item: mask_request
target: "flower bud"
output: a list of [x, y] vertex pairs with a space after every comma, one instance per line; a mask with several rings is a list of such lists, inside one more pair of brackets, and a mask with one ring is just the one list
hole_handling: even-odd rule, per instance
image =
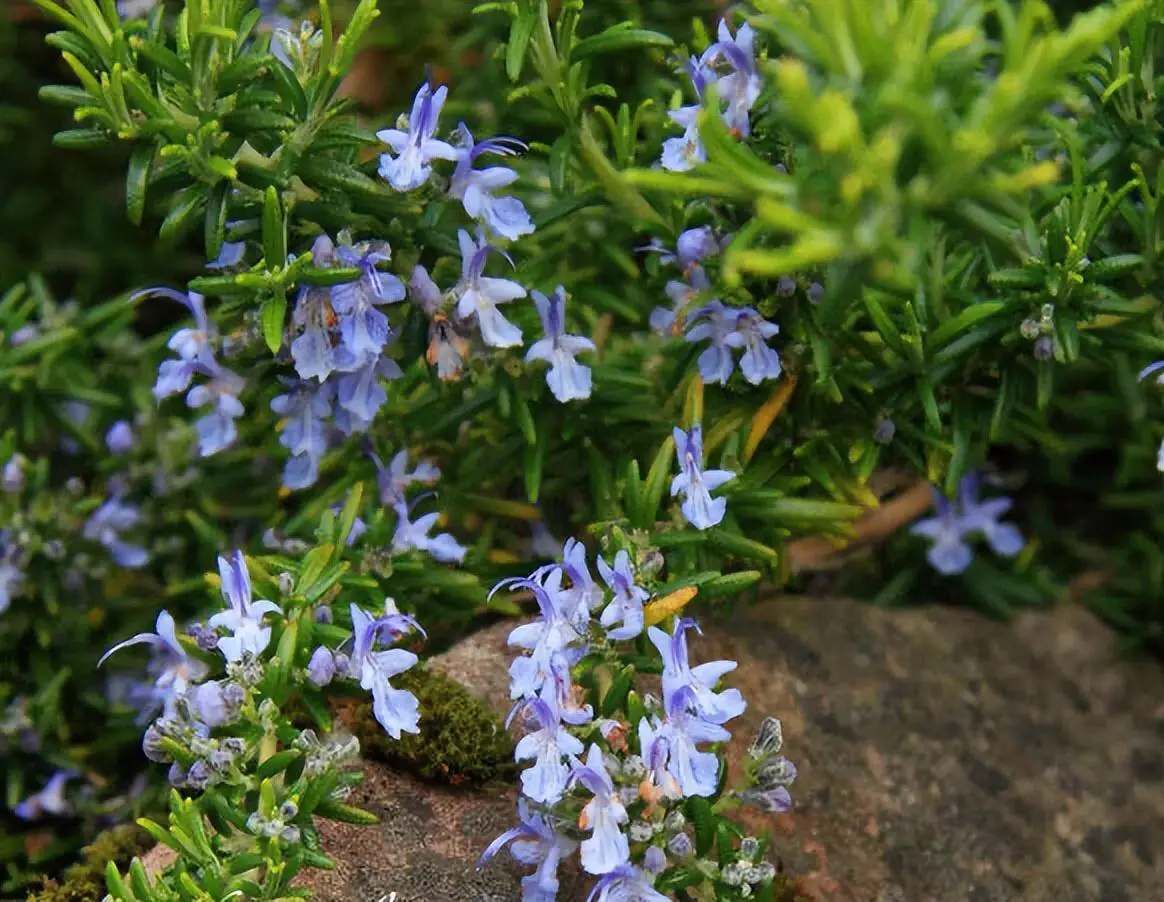
[[823, 285], [819, 282], [814, 282], [809, 285], [807, 293], [808, 300], [813, 304], [817, 304], [823, 299], [825, 292]]
[[291, 799], [287, 799], [280, 805], [280, 816], [285, 820], [290, 820], [295, 818], [299, 811], [298, 806], [295, 801]]
[[316, 608], [314, 615], [314, 619], [317, 624], [332, 624], [334, 619], [332, 608], [327, 605], [321, 605]]
[[781, 276], [778, 280], [776, 289], [778, 294], [783, 297], [790, 297], [796, 292], [797, 286], [796, 280], [788, 276]]
[[771, 755], [778, 754], [783, 745], [782, 728], [781, 722], [777, 718], [769, 716], [764, 718], [754, 740], [749, 747], [749, 756], [758, 759]]
[[668, 840], [667, 846], [672, 855], [680, 859], [689, 857], [694, 852], [694, 846], [690, 836], [686, 833], [677, 833]]
[[336, 674], [336, 667], [335, 658], [331, 650], [324, 646], [320, 646], [313, 653], [307, 667], [307, 678], [315, 687], [320, 688], [330, 683]]
[[742, 857], [750, 860], [755, 858], [759, 854], [760, 846], [757, 837], [748, 836], [743, 838], [740, 843], [740, 854]]
[[1032, 318], [1028, 318], [1023, 320], [1019, 327], [1020, 335], [1027, 340], [1033, 340], [1039, 336], [1040, 332], [1040, 326], [1038, 321]]
[[652, 845], [645, 851], [643, 859], [643, 866], [644, 870], [653, 875], [660, 873], [666, 868], [666, 858], [662, 849], [657, 846]]
[[1047, 361], [1052, 359], [1054, 354], [1054, 342], [1052, 338], [1044, 335], [1038, 338], [1035, 342], [1033, 350], [1033, 354], [1036, 359], [1042, 361]]
[[648, 842], [653, 836], [654, 832], [650, 824], [640, 821], [636, 821], [630, 824], [628, 831], [630, 840], [634, 842]]

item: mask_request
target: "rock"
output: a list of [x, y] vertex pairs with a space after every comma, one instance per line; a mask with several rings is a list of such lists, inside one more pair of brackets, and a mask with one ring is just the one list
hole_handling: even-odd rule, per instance
[[[729, 756], [734, 768], [765, 714], [783, 720], [787, 754], [801, 774], [791, 789], [797, 807], [785, 816], [750, 816], [752, 829], [771, 829], [774, 855], [808, 898], [845, 902], [991, 902], [998, 900], [1117, 902], [1156, 898], [1164, 875], [1164, 673], [1154, 661], [1120, 659], [1111, 633], [1080, 607], [1028, 613], [1005, 625], [948, 607], [888, 611], [849, 601], [814, 598], [777, 598], [747, 609], [740, 605], [724, 623], [704, 619], [705, 637], [690, 637], [692, 661], [733, 658], [741, 665], [728, 679], [749, 698], [749, 711], [733, 725]], [[381, 814], [380, 827], [323, 824], [323, 845], [341, 864], [335, 873], [312, 872], [302, 881], [323, 899], [397, 902], [510, 902], [519, 898], [515, 869], [505, 853], [479, 875], [473, 867], [482, 847], [514, 822], [514, 788], [481, 791], [425, 786], [373, 764], [353, 801]], [[513, 624], [502, 623], [475, 635], [433, 660], [433, 667], [462, 682], [500, 713], [508, 709], [506, 636]], [[566, 889], [561, 902], [584, 899], [581, 889]]]

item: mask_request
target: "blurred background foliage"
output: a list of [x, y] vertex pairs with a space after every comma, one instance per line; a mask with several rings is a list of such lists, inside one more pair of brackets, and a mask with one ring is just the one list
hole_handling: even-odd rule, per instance
[[[847, 560], [843, 569], [793, 580], [792, 586], [851, 592], [885, 605], [945, 601], [968, 604], [992, 616], [1006, 616], [1018, 608], [1069, 598], [1084, 601], [1134, 645], [1164, 656], [1164, 510], [1154, 458], [1164, 431], [1159, 398], [1136, 383], [1134, 370], [1092, 364], [1063, 369], [1049, 420], [1058, 444], [1033, 439], [995, 450], [990, 463], [1007, 478], [1023, 533], [1036, 539], [1014, 567], [979, 557], [964, 580], [938, 578], [925, 564], [916, 539], [903, 534]], [[28, 3], [10, 0], [0, 8], [0, 296], [57, 317], [74, 318], [100, 367], [77, 373], [60, 360], [56, 385], [85, 385], [132, 403], [141, 440], [129, 478], [148, 483], [149, 444], [160, 447], [183, 413], [159, 414], [149, 393], [150, 366], [134, 368], [165, 340], [181, 309], [158, 303], [112, 313], [103, 304], [141, 285], [179, 285], [203, 271], [204, 255], [199, 233], [170, 244], [157, 241], [158, 213], [136, 228], [125, 216], [124, 181], [128, 147], [82, 152], [54, 147], [51, 135], [71, 125], [68, 110], [38, 101], [39, 87], [72, 81], [57, 52], [42, 41], [53, 27]], [[504, 15], [472, 15], [473, 0], [440, 0], [403, 4], [382, 0], [382, 14], [345, 90], [370, 117], [383, 121], [406, 109], [425, 69], [452, 88], [446, 118], [469, 120], [479, 136], [508, 133], [532, 142], [554, 140], [558, 128], [538, 104], [510, 99], [511, 86], [498, 60], [509, 30]], [[16, 748], [23, 730], [34, 732], [45, 749], [82, 749], [91, 773], [104, 773], [124, 791], [95, 805], [82, 822], [24, 824], [9, 812], [29, 788], [8, 775], [0, 821], [0, 897], [13, 897], [33, 872], [58, 873], [98, 829], [153, 804], [152, 791], [131, 779], [146, 763], [124, 759], [140, 732], [127, 712], [106, 720], [108, 701], [102, 691], [65, 669], [37, 675], [41, 691], [27, 706], [27, 721], [7, 731], [3, 741]], [[134, 599], [163, 597], [175, 615], [192, 615], [200, 597], [191, 593], [211, 557], [272, 512], [253, 475], [281, 465], [254, 455], [209, 493], [199, 481], [198, 464], [155, 500], [163, 557], [135, 586], [103, 584], [88, 597], [106, 599], [79, 613], [62, 658], [88, 661], [112, 640], [144, 625]], [[539, 233], [536, 240], [555, 244], [556, 256], [534, 280], [552, 278], [559, 267], [570, 269], [574, 296], [597, 310], [631, 318], [657, 301], [658, 284], [631, 253], [643, 237], [598, 210]], [[587, 0], [587, 31], [630, 20], [688, 42], [697, 25], [710, 29], [728, 5], [717, 0]], [[65, 530], [89, 513], [108, 473], [89, 458], [51, 449], [54, 479], [45, 475], [39, 516]], [[652, 98], [663, 108], [677, 83], [655, 57], [645, 53], [601, 57], [592, 80], [613, 84], [620, 97]], [[119, 406], [95, 399], [87, 436], [103, 436]], [[435, 649], [467, 626], [451, 608], [432, 628]], [[0, 713], [14, 700], [13, 660], [0, 665]], [[1061, 21], [1096, 4], [1085, 0], [1061, 0], [1052, 4]], [[274, 417], [257, 407], [246, 429], [270, 434]], [[87, 509], [56, 474], [63, 471], [82, 480]], [[1160, 147], [1139, 144], [1134, 151], [1156, 169]], [[10, 404], [0, 425], [0, 440], [18, 415]], [[62, 754], [51, 762], [64, 767], [75, 758]]]

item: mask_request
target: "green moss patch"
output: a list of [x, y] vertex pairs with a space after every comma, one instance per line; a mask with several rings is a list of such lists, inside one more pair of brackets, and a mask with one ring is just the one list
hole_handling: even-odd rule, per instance
[[360, 741], [363, 756], [403, 769], [427, 781], [455, 784], [482, 784], [495, 780], [513, 780], [517, 771], [513, 758], [514, 742], [498, 716], [457, 681], [423, 667], [415, 667], [393, 679], [394, 687], [410, 690], [418, 698], [420, 713], [419, 734], [403, 734], [400, 740], [390, 738], [375, 720], [370, 703], [360, 703], [353, 711], [352, 730]]
[[99, 902], [106, 894], [105, 870], [107, 862], [112, 861], [123, 867], [136, 856], [144, 854], [155, 845], [154, 839], [137, 825], [129, 824], [115, 827], [101, 833], [82, 851], [82, 860], [66, 869], [60, 881], [44, 877], [40, 889], [29, 894], [26, 902]]

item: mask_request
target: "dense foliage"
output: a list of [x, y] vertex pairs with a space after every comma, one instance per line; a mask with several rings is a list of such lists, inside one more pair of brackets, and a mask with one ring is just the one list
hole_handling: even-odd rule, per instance
[[[0, 238], [0, 643], [0, 746], [7, 755], [3, 893], [67, 862], [96, 828], [160, 807], [159, 776], [128, 756], [160, 710], [171, 764], [171, 841], [191, 860], [221, 857], [219, 838], [193, 835], [206, 816], [247, 866], [208, 871], [220, 885], [278, 894], [296, 868], [324, 860], [310, 842], [312, 812], [358, 818], [330, 796], [351, 772], [307, 767], [310, 729], [329, 734], [329, 694], [368, 691], [387, 732], [413, 721], [386, 714], [387, 672], [365, 670], [401, 649], [354, 651], [423, 625], [435, 650], [483, 620], [533, 610], [554, 624], [558, 590], [580, 592], [589, 554], [615, 600], [591, 598], [571, 640], [543, 651], [563, 689], [585, 691], [592, 709], [648, 734], [677, 729], [687, 696], [677, 690], [650, 710], [610, 674], [662, 668], [645, 628], [655, 621], [670, 631], [761, 584], [795, 585], [790, 541], [819, 534], [843, 546], [876, 498], [874, 475], [896, 468], [933, 482], [943, 495], [933, 515], [850, 565], [839, 584], [887, 603], [953, 597], [994, 613], [1079, 593], [1133, 642], [1163, 647], [1157, 452], [1164, 436], [1156, 380], [1137, 377], [1164, 349], [1157, 294], [1162, 144], [1156, 101], [1164, 3], [1123, 0], [1071, 17], [1040, 2], [763, 0], [726, 14], [694, 4], [571, 0], [425, 4], [415, 20], [377, 15], [375, 0], [300, 10], [236, 0], [160, 4], [36, 0], [64, 66], [38, 97], [76, 119], [53, 139], [27, 96], [52, 57], [15, 72], [0, 127], [15, 135], [28, 178], [5, 192], [2, 222], [23, 222], [20, 239]], [[626, 853], [671, 889], [709, 879], [723, 899], [746, 891], [685, 861], [650, 870], [645, 844]], [[148, 680], [128, 650], [95, 670], [100, 651], [155, 625]], [[67, 166], [62, 218], [45, 198], [45, 159]], [[719, 819], [732, 793], [716, 780], [695, 779], [679, 797], [714, 798]], [[188, 779], [230, 737], [229, 779]], [[608, 894], [641, 878], [620, 863], [600, 873]], [[248, 672], [228, 650], [243, 624], [252, 633]], [[729, 832], [716, 852], [725, 868], [742, 852]], [[208, 585], [229, 604], [209, 625]], [[250, 572], [272, 608], [250, 609]], [[149, 896], [136, 872], [116, 895]], [[224, 701], [192, 686], [241, 686]], [[544, 684], [513, 690], [532, 707]], [[588, 784], [601, 763], [591, 757], [576, 781]], [[525, 593], [489, 593], [510, 576]], [[982, 498], [983, 482], [1013, 496]]]

